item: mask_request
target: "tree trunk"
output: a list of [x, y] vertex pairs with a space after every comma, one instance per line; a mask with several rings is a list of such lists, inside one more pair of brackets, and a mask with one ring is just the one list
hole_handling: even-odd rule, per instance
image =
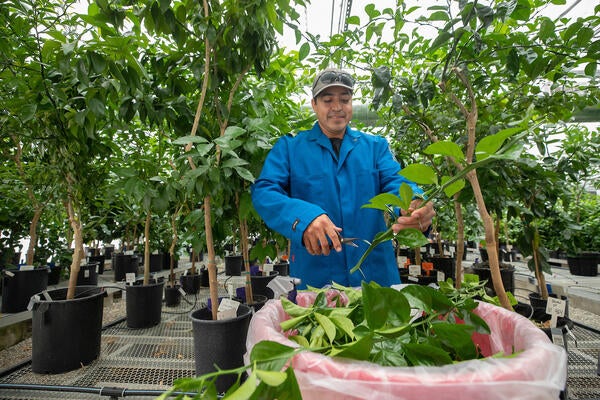
[[30, 240], [27, 251], [26, 256], [26, 265], [33, 265], [34, 261], [35, 245], [37, 242], [37, 227], [43, 211], [43, 206], [38, 204], [35, 209], [34, 214], [30, 226], [29, 232]]
[[174, 268], [175, 256], [174, 258], [176, 244], [178, 240], [178, 235], [176, 221], [178, 213], [177, 211], [171, 218], [171, 225], [173, 233], [172, 241], [169, 250], [170, 259], [169, 262], [169, 267], [170, 271], [169, 276], [169, 281], [172, 287], [176, 286], [175, 285], [175, 279]]
[[74, 251], [72, 261], [70, 268], [70, 275], [66, 299], [73, 299], [75, 295], [75, 289], [77, 284], [78, 274], [80, 270], [81, 261], [83, 258], [83, 243], [81, 222], [74, 208], [73, 202], [70, 195], [66, 205], [69, 222], [73, 231], [74, 247]]
[[150, 233], [151, 213], [152, 212], [148, 211], [146, 217], [145, 221], [144, 236], [145, 236], [144, 241], [144, 274], [143, 285], [148, 285], [150, 282], [150, 248], [149, 237]]
[[218, 305], [218, 289], [217, 268], [215, 258], [215, 253], [213, 239], [211, 216], [211, 199], [209, 195], [204, 198], [204, 206], [205, 228], [208, 259], [207, 265], [209, 277], [209, 282], [211, 303], [213, 320], [217, 320]]
[[[479, 213], [482, 219], [485, 231], [486, 248], [490, 249], [496, 249], [497, 247], [494, 222], [487, 210], [478, 180], [476, 169], [468, 172], [466, 176], [469, 181], [474, 193]], [[498, 256], [498, 251], [488, 251], [488, 258], [491, 276], [494, 289], [499, 299], [501, 306], [509, 310], [513, 310], [507, 295], [502, 281]]]
[[458, 194], [454, 194], [454, 202], [455, 212], [457, 223], [457, 248], [455, 264], [455, 288], [460, 289], [462, 281], [462, 261], [464, 253], [464, 221], [462, 213], [462, 206], [458, 199]]

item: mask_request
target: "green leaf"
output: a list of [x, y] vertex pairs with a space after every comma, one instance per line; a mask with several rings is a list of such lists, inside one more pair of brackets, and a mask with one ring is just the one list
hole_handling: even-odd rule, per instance
[[403, 182], [400, 187], [399, 191], [400, 197], [400, 208], [404, 210], [409, 210], [412, 200], [414, 197], [414, 192], [411, 186], [406, 183]]
[[317, 321], [323, 329], [330, 343], [331, 343], [335, 340], [337, 331], [335, 325], [328, 317], [316, 311], [314, 315]]
[[508, 128], [502, 130], [495, 134], [486, 136], [479, 141], [476, 146], [476, 152], [478, 161], [482, 160], [486, 158], [495, 153], [502, 145], [506, 139], [524, 130], [524, 126], [518, 126], [514, 127]]
[[445, 44], [449, 40], [453, 37], [452, 33], [449, 32], [445, 30], [442, 30], [434, 41], [428, 50], [428, 54], [433, 52]]
[[373, 347], [373, 334], [368, 334], [357, 340], [341, 346], [335, 347], [330, 350], [329, 355], [333, 357], [343, 357], [352, 359], [357, 360], [368, 360]]
[[445, 351], [438, 347], [426, 344], [410, 343], [406, 343], [403, 347], [406, 357], [413, 366], [439, 366], [451, 364], [453, 361], [449, 354]]
[[456, 360], [464, 360], [476, 358], [478, 353], [475, 344], [473, 343], [472, 336], [474, 330], [471, 326], [464, 324], [450, 324], [446, 322], [439, 323], [435, 322], [432, 325], [436, 337], [445, 347], [453, 350], [456, 355]]
[[312, 313], [312, 309], [303, 307], [296, 304], [284, 297], [282, 297], [281, 302], [283, 309], [287, 314], [293, 317], [304, 316], [308, 315], [308, 314]]
[[400, 230], [395, 236], [394, 234], [394, 239], [401, 245], [406, 246], [412, 248], [423, 246], [427, 244], [428, 240], [423, 233], [417, 229], [413, 228], [407, 228]]
[[335, 325], [337, 327], [346, 335], [351, 339], [356, 338], [353, 331], [355, 327], [351, 319], [344, 316], [338, 315], [330, 315], [330, 319]]
[[[465, 187], [466, 183], [465, 179], [460, 179], [444, 187], [444, 192], [446, 196], [450, 198], [460, 191]], [[450, 181], [451, 177], [447, 176], [443, 176], [442, 179], [442, 186], [446, 185], [446, 183]]]
[[[232, 393], [228, 393], [226, 398], [229, 400], [244, 400], [249, 399], [251, 395], [255, 392], [258, 383], [257, 376], [259, 371], [254, 371], [246, 378], [245, 382]], [[286, 373], [281, 373], [284, 375]]]
[[418, 184], [437, 184], [438, 180], [437, 175], [434, 170], [430, 167], [423, 164], [410, 164], [400, 171], [399, 174], [403, 176], [409, 180]]
[[422, 151], [426, 154], [436, 154], [443, 155], [454, 158], [458, 162], [463, 162], [465, 158], [463, 153], [460, 147], [456, 143], [449, 141], [439, 141], [429, 145], [429, 146]]
[[307, 41], [300, 46], [298, 57], [300, 62], [301, 61], [303, 60], [309, 55], [310, 51], [310, 45]]
[[239, 176], [246, 181], [252, 183], [256, 180], [254, 176], [248, 169], [240, 167], [234, 167], [234, 169]]
[[396, 206], [405, 209], [409, 209], [403, 207], [402, 199], [395, 195], [390, 193], [382, 193], [377, 195], [369, 200], [370, 202], [360, 207], [363, 208], [369, 208], [378, 209], [383, 211], [387, 211], [389, 205]]
[[349, 25], [360, 25], [360, 19], [358, 16], [354, 15], [346, 19], [346, 23]]
[[410, 318], [410, 306], [406, 298], [398, 291], [394, 289], [381, 287], [374, 282], [369, 283], [363, 282], [362, 284], [365, 319], [369, 328], [373, 330], [381, 329], [385, 326], [395, 326], [408, 322]]
[[287, 374], [284, 372], [274, 371], [256, 370], [256, 374], [259, 379], [267, 384], [271, 386], [278, 386], [282, 384], [286, 380]]
[[199, 136], [184, 136], [178, 138], [174, 140], [173, 141], [172, 143], [176, 145], [186, 145], [190, 143], [208, 143], [208, 141], [206, 138]]

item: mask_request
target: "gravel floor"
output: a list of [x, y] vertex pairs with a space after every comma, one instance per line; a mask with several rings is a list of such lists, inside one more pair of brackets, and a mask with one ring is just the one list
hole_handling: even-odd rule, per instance
[[[10, 367], [18, 364], [31, 358], [31, 339], [27, 339], [9, 348], [0, 351], [0, 372]], [[600, 316], [577, 308], [569, 307], [570, 319], [577, 322], [600, 331]], [[107, 324], [125, 317], [125, 301], [121, 299], [115, 299], [111, 305], [105, 306], [103, 317], [103, 324]]]

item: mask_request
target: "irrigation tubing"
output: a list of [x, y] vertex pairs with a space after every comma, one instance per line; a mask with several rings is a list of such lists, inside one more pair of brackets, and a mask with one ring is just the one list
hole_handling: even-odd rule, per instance
[[[21, 384], [0, 383], [0, 389], [21, 390], [27, 390], [61, 392], [80, 393], [93, 394], [102, 397], [108, 397], [111, 399], [117, 399], [132, 396], [150, 396], [157, 397], [166, 392], [162, 390], [146, 390], [132, 389], [113, 387], [84, 387], [64, 385]], [[171, 397], [183, 395], [194, 397], [197, 393], [190, 392], [173, 392], [170, 396]]]

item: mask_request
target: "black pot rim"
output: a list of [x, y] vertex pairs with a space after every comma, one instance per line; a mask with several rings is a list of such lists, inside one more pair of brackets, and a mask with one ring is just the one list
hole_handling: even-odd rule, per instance
[[207, 314], [208, 318], [212, 318], [212, 311], [206, 308], [202, 308], [192, 311], [189, 316], [193, 323], [220, 324], [226, 324], [246, 318], [252, 311], [251, 307], [244, 304], [240, 304], [239, 307], [242, 308], [242, 312], [240, 315], [238, 310], [239, 315], [234, 318], [232, 318], [221, 320], [217, 320], [202, 318], [200, 316], [194, 316], [194, 314]]
[[[46, 300], [41, 291], [34, 296], [39, 296], [39, 300], [33, 297], [33, 303], [62, 303], [79, 301], [83, 301], [90, 297], [98, 296], [107, 294], [105, 289], [106, 288], [92, 285], [83, 285], [75, 287], [78, 288], [84, 289], [78, 295], [90, 293], [88, 295], [81, 297], [76, 297], [73, 299], [58, 299]], [[58, 288], [56, 289], [47, 290], [46, 292], [52, 297], [52, 293], [59, 292], [65, 292], [66, 297], [67, 288]]]

